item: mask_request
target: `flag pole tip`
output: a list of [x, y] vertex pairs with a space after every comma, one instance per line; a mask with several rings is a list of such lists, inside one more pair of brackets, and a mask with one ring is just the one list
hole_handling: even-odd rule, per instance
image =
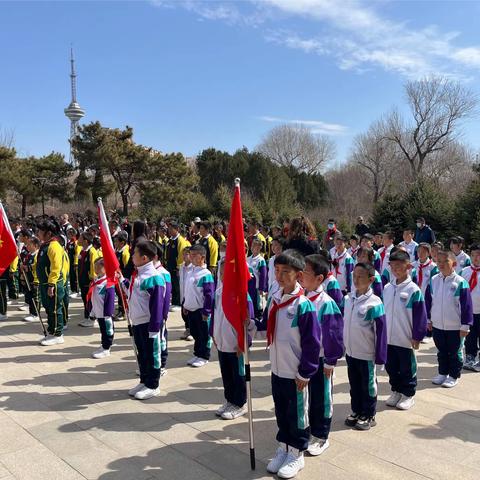
[[239, 186], [240, 186], [240, 178], [236, 177], [238, 178], [235, 178], [234, 182], [236, 187]]
[[102, 201], [102, 197], [97, 197], [97, 202], [98, 202]]

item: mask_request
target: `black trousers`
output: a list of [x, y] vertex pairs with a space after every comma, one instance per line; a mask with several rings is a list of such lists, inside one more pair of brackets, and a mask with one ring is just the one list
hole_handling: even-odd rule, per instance
[[210, 321], [203, 320], [201, 309], [192, 312], [188, 312], [188, 320], [190, 332], [194, 339], [194, 356], [207, 360], [210, 358], [211, 343], [211, 339], [209, 335], [209, 327]]
[[171, 278], [172, 290], [172, 294], [171, 305], [179, 306], [181, 302], [180, 299], [180, 289], [179, 274], [178, 269], [170, 270]]
[[347, 369], [350, 386], [351, 408], [353, 412], [362, 416], [372, 417], [376, 415], [377, 393], [377, 382], [375, 366], [373, 361], [362, 360], [346, 355]]
[[234, 352], [224, 352], [218, 351], [218, 356], [221, 372], [222, 380], [224, 388], [224, 396], [226, 401], [238, 407], [243, 407], [246, 402], [246, 386], [245, 367], [243, 354], [239, 356]]
[[64, 294], [62, 304], [63, 315], [64, 325], [67, 325], [69, 320], [69, 305], [70, 287], [68, 282], [65, 286]]
[[413, 397], [416, 393], [417, 379], [417, 366], [416, 357], [413, 349], [401, 347], [393, 345], [388, 345], [387, 350], [387, 361], [385, 365], [392, 391], [400, 393], [409, 397]]
[[278, 431], [276, 438], [278, 442], [286, 443], [287, 445], [302, 451], [307, 450], [310, 434], [308, 407], [309, 403], [308, 398], [308, 387], [301, 391], [298, 390], [294, 379], [288, 379], [272, 374], [271, 380], [272, 386], [272, 394], [274, 402]]
[[309, 417], [311, 433], [315, 437], [323, 439], [328, 439], [330, 431], [333, 413], [333, 397], [332, 393], [333, 387], [333, 377], [327, 378], [324, 373], [324, 359], [320, 358], [319, 368], [308, 384], [310, 405], [309, 406]]
[[6, 279], [0, 279], [0, 314], [1, 314], [5, 315], [7, 310], [7, 283]]
[[101, 344], [103, 349], [108, 350], [110, 349], [113, 343], [114, 335], [114, 324], [111, 318], [108, 321], [104, 318], [98, 318], [98, 324], [100, 329], [101, 335]]
[[19, 298], [19, 276], [18, 271], [12, 273], [7, 277], [8, 297], [11, 300], [15, 300]]
[[78, 285], [77, 270], [77, 266], [71, 263], [70, 265], [69, 278], [71, 292], [76, 293], [78, 293]]
[[479, 346], [480, 340], [480, 314], [474, 314], [474, 320], [473, 324], [470, 328], [470, 332], [465, 339], [465, 351], [467, 355], [471, 355], [476, 357], [480, 350]]
[[461, 339], [459, 330], [444, 330], [433, 328], [433, 339], [438, 351], [437, 355], [438, 363], [438, 370], [440, 375], [448, 375], [455, 379], [460, 378], [463, 365], [463, 339]]
[[87, 308], [87, 296], [89, 288], [89, 285], [84, 285], [80, 284], [80, 292], [82, 300], [84, 307], [84, 319], [88, 319], [90, 315], [89, 316], [89, 311]]
[[133, 326], [133, 333], [134, 339], [137, 349], [137, 356], [140, 372], [140, 383], [143, 383], [147, 388], [154, 389], [158, 388], [160, 375], [160, 335], [158, 335], [154, 338], [149, 338], [148, 323]]
[[30, 283], [30, 291], [26, 286], [25, 291], [25, 301], [29, 307], [29, 314], [33, 316], [38, 316], [40, 311], [40, 297], [39, 286], [38, 284]]
[[166, 368], [168, 356], [168, 332], [165, 320], [164, 322], [161, 333], [161, 368], [164, 369]]

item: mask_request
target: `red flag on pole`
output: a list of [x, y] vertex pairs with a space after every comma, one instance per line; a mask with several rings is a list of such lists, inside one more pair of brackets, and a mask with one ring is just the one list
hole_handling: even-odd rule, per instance
[[250, 275], [246, 260], [242, 210], [240, 196], [240, 181], [236, 178], [234, 195], [231, 208], [230, 221], [228, 229], [227, 246], [225, 260], [222, 299], [222, 304], [225, 315], [236, 331], [239, 349], [244, 352], [245, 344], [245, 334], [244, 323], [247, 317], [247, 305], [248, 282]]
[[17, 256], [17, 248], [15, 240], [5, 211], [2, 203], [0, 201], [0, 274], [1, 276], [10, 265]]
[[113, 244], [101, 197], [98, 199], [98, 211], [100, 234], [102, 253], [104, 260], [107, 282], [107, 287], [116, 284], [115, 273], [119, 268], [119, 262], [114, 250]]

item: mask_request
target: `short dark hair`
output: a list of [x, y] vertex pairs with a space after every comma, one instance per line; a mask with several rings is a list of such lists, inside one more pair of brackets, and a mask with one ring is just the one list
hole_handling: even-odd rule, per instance
[[374, 277], [376, 272], [374, 266], [372, 265], [373, 264], [360, 262], [356, 264], [355, 269], [358, 268], [363, 268], [367, 273], [369, 277]]
[[329, 220], [328, 218], [328, 223], [336, 223], [336, 222], [334, 218], [330, 218]]
[[121, 242], [122, 242], [126, 243], [128, 240], [128, 233], [122, 230], [117, 235], [116, 234], [114, 238]]
[[430, 244], [425, 242], [420, 242], [417, 248], [417, 249], [422, 248], [426, 249], [430, 254], [431, 251], [431, 246]]
[[103, 266], [105, 265], [104, 258], [102, 257], [98, 257], [94, 262], [95, 266], [97, 264], [101, 264]]
[[423, 217], [417, 217], [416, 221], [424, 223], [426, 223], [425, 220], [425, 218]]
[[154, 241], [149, 242], [152, 243], [156, 250], [156, 255], [159, 259], [163, 258], [164, 251], [164, 247], [159, 243], [160, 242]]
[[39, 238], [35, 236], [30, 236], [28, 240], [37, 247], [39, 247], [41, 244], [41, 242]]
[[365, 253], [367, 255], [369, 263], [373, 264], [375, 255], [374, 252], [373, 248], [367, 247], [360, 247], [357, 252], [357, 258], [361, 256], [361, 255]]
[[385, 236], [389, 239], [393, 241], [395, 241], [395, 233], [391, 231], [388, 231], [384, 233], [383, 236]]
[[456, 245], [464, 245], [464, 241], [463, 237], [459, 236], [455, 236], [450, 239], [450, 243], [452, 243]]
[[210, 222], [208, 221], [203, 221], [199, 223], [199, 227], [203, 227], [202, 226], [208, 231], [212, 231], [211, 230], [212, 227]]
[[157, 252], [156, 248], [152, 242], [144, 240], [145, 241], [141, 241], [136, 244], [135, 248], [141, 256], [146, 256], [149, 260], [153, 260], [157, 254]]
[[302, 254], [298, 251], [294, 249], [289, 249], [276, 256], [274, 261], [274, 265], [286, 265], [291, 267], [297, 271], [303, 271], [305, 267], [305, 260]]
[[198, 253], [202, 256], [206, 257], [207, 252], [205, 247], [204, 246], [199, 244], [196, 244], [191, 247], [190, 248], [190, 252], [193, 253], [197, 252]]
[[390, 262], [395, 261], [407, 262], [410, 263], [410, 257], [408, 253], [402, 250], [398, 250], [390, 255], [389, 260]]
[[175, 230], [179, 230], [180, 227], [179, 226], [178, 222], [173, 220], [174, 221], [170, 221], [168, 224], [169, 227], [175, 229]]
[[442, 251], [444, 248], [444, 244], [442, 242], [438, 241], [437, 241], [432, 244], [432, 247], [435, 247], [433, 246], [440, 248]]
[[305, 263], [311, 267], [314, 272], [316, 276], [321, 275], [325, 278], [328, 274], [330, 270], [329, 265], [323, 255], [317, 254], [312, 254], [305, 257]]
[[334, 239], [337, 240], [339, 240], [345, 243], [347, 243], [348, 240], [346, 236], [342, 234], [337, 234]]
[[470, 246], [470, 251], [473, 252], [471, 251], [476, 251], [480, 250], [480, 243], [474, 243]]
[[368, 233], [367, 233], [362, 236], [362, 239], [366, 239], [372, 242], [374, 241], [374, 236], [372, 234]]
[[350, 240], [355, 240], [358, 244], [360, 241], [360, 236], [356, 234], [353, 234], [350, 236]]
[[81, 233], [80, 237], [84, 240], [88, 242], [90, 244], [94, 243], [93, 242], [94, 237], [93, 236], [90, 232], [86, 231], [85, 231]]

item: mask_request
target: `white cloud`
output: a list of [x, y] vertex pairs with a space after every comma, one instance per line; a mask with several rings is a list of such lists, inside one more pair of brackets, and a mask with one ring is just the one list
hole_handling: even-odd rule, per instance
[[301, 125], [309, 128], [313, 134], [321, 134], [336, 135], [345, 133], [347, 131], [347, 127], [339, 124], [327, 123], [322, 121], [316, 120], [307, 120], [283, 119], [278, 117], [272, 116], [262, 116], [258, 119], [271, 123], [284, 123], [295, 125]]

